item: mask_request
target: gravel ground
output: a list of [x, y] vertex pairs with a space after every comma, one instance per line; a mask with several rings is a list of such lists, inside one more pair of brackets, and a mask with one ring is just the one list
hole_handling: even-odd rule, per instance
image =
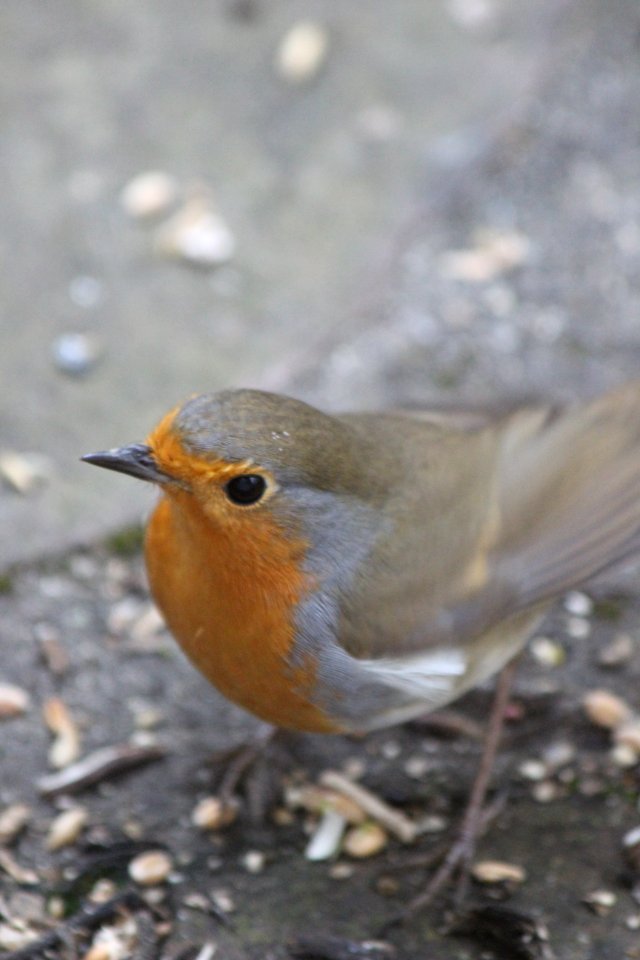
[[[110, 897], [134, 887], [126, 866], [140, 851], [161, 848], [173, 859], [168, 881], [137, 889], [153, 904], [154, 914], [133, 902], [133, 924], [118, 928], [120, 941], [130, 931], [134, 957], [175, 957], [185, 947], [215, 943], [222, 958], [287, 958], [287, 943], [299, 935], [369, 939], [424, 883], [425, 867], [410, 867], [440, 844], [458, 817], [480, 751], [476, 740], [412, 726], [356, 739], [304, 736], [289, 739], [285, 752], [270, 755], [272, 802], [266, 826], [253, 826], [245, 799], [236, 822], [224, 829], [200, 831], [190, 817], [200, 799], [217, 793], [219, 779], [212, 755], [254, 732], [255, 723], [222, 700], [187, 663], [156, 620], [146, 594], [140, 557], [124, 557], [103, 548], [66, 556], [47, 565], [15, 571], [0, 600], [0, 647], [4, 678], [28, 694], [29, 704], [23, 714], [2, 720], [0, 810], [22, 803], [31, 809], [26, 828], [6, 848], [20, 868], [35, 874], [11, 878], [6, 861], [0, 861], [0, 941], [5, 948], [58, 925], [58, 915], [74, 916], [88, 895]], [[523, 869], [527, 879], [511, 889], [474, 885], [470, 905], [522, 911], [547, 926], [554, 955], [565, 960], [618, 960], [639, 955], [640, 901], [622, 851], [623, 835], [638, 825], [638, 762], [613, 757], [611, 734], [588, 721], [581, 703], [586, 692], [603, 687], [636, 706], [640, 664], [637, 654], [640, 598], [602, 594], [594, 605], [581, 595], [570, 597], [552, 616], [522, 666], [495, 783], [505, 807], [482, 842], [477, 860], [499, 860]], [[416, 822], [428, 816], [432, 830], [407, 846], [390, 836], [386, 848], [361, 861], [343, 853], [327, 863], [308, 863], [303, 853], [316, 818], [292, 805], [292, 787], [313, 784], [326, 768], [343, 770]], [[37, 785], [48, 770], [52, 736], [42, 716], [51, 714], [52, 697], [62, 700], [79, 734], [82, 757], [102, 747], [134, 743], [144, 749], [161, 746], [163, 757], [66, 796], [43, 798]], [[467, 936], [442, 933], [443, 902], [387, 936], [400, 958], [502, 958], [520, 954], [478, 941], [477, 922]], [[58, 850], [46, 849], [51, 823], [61, 811], [80, 805], [87, 822], [70, 844]], [[464, 717], [478, 721], [486, 715], [490, 691], [480, 689], [459, 704]], [[603, 652], [626, 635], [620, 663], [606, 667], [599, 663]], [[582, 902], [596, 891], [607, 892], [600, 916]], [[76, 957], [69, 941], [51, 951], [52, 957]], [[78, 935], [78, 955], [86, 955], [90, 935]]]
[[[245, 803], [236, 822], [223, 830], [202, 832], [189, 819], [197, 801], [219, 789], [211, 755], [250, 735], [254, 723], [224, 702], [189, 667], [154, 618], [132, 534], [111, 547], [97, 546], [10, 571], [0, 584], [1, 679], [28, 693], [24, 713], [2, 720], [0, 809], [22, 802], [32, 810], [23, 833], [6, 846], [25, 878], [0, 847], [0, 945], [17, 947], [33, 931], [61, 928], [60, 913], [74, 917], [99, 878], [111, 880], [102, 897], [131, 888], [126, 866], [141, 849], [163, 847], [174, 860], [169, 882], [144, 892], [155, 913], [130, 899], [133, 957], [191, 957], [210, 942], [224, 958], [285, 958], [289, 939], [304, 934], [362, 939], [371, 936], [424, 881], [425, 869], [410, 869], [407, 860], [430, 851], [443, 834], [425, 835], [408, 848], [392, 838], [384, 850], [362, 861], [340, 854], [336, 863], [310, 863], [303, 857], [312, 818], [279, 799], [283, 785], [314, 783], [325, 768], [344, 769], [411, 818], [438, 817], [448, 830], [460, 811], [478, 753], [476, 740], [414, 729], [392, 730], [359, 740], [301, 737], [292, 742], [290, 762], [272, 763], [277, 798], [267, 827], [252, 826]], [[382, 251], [339, 338], [318, 328], [311, 348], [264, 372], [263, 382], [333, 407], [407, 402], [545, 392], [559, 398], [587, 394], [638, 374], [640, 356], [640, 137], [637, 3], [615, 0], [608, 5], [570, 3], [543, 83], [529, 91], [529, 101], [501, 122], [499, 135], [471, 125], [429, 144], [416, 197], [381, 244]], [[588, 721], [581, 703], [586, 692], [605, 687], [638, 709], [640, 596], [635, 577], [623, 594], [601, 594], [593, 610], [581, 600], [559, 607], [542, 629], [553, 642], [536, 644], [520, 672], [513, 715], [495, 783], [506, 796], [504, 810], [483, 841], [478, 855], [523, 867], [527, 877], [501, 905], [543, 920], [558, 960], [615, 960], [640, 956], [640, 907], [633, 873], [625, 864], [621, 839], [640, 823], [638, 764], [612, 753], [611, 735]], [[66, 798], [46, 799], [37, 792], [52, 741], [41, 712], [52, 718], [52, 697], [62, 699], [81, 735], [81, 755], [115, 744], [161, 745], [164, 757]], [[518, 956], [512, 947], [480, 944], [474, 924], [469, 936], [443, 934], [440, 908], [387, 935], [400, 960]], [[55, 852], [45, 846], [55, 814], [79, 803], [88, 821], [74, 843]], [[630, 658], [615, 668], [600, 664], [603, 649], [624, 634], [630, 636]], [[486, 715], [488, 692], [481, 690], [466, 698], [459, 708], [476, 720]], [[51, 955], [86, 956], [91, 935], [83, 935], [76, 949], [69, 936]], [[496, 905], [507, 893], [473, 886], [473, 903]], [[604, 891], [598, 914], [582, 902], [595, 891]], [[22, 505], [36, 517], [33, 499]], [[112, 935], [120, 945], [126, 926]], [[89, 960], [113, 956], [96, 950]]]

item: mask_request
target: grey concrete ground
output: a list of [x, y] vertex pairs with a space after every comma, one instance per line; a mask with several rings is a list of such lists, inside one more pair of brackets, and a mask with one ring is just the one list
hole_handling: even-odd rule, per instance
[[[303, 860], [304, 819], [253, 833], [244, 817], [228, 834], [203, 840], [188, 821], [196, 800], [211, 789], [208, 754], [249, 730], [249, 721], [207, 688], [160, 633], [148, 649], [131, 635], [147, 607], [139, 560], [108, 562], [94, 540], [141, 515], [150, 499], [133, 484], [76, 463], [80, 452], [140, 438], [158, 415], [186, 393], [240, 383], [288, 390], [330, 407], [538, 393], [569, 399], [638, 375], [640, 367], [640, 14], [636, 0], [385, 2], [171, 3], [167, 0], [45, 4], [8, 0], [0, 6], [0, 171], [2, 310], [0, 449], [44, 452], [52, 463], [47, 483], [25, 496], [0, 486], [1, 563], [60, 554], [53, 564], [32, 563], [1, 582], [0, 645], [1, 676], [29, 691], [32, 706], [22, 717], [2, 723], [0, 805], [26, 800], [35, 812], [13, 855], [38, 871], [35, 910], [49, 892], [63, 890], [72, 912], [83, 889], [65, 887], [60, 870], [83, 859], [77, 846], [53, 855], [42, 847], [55, 807], [37, 796], [35, 780], [45, 769], [48, 740], [39, 709], [54, 692], [64, 699], [81, 726], [84, 750], [129, 738], [145, 708], [161, 708], [156, 734], [169, 750], [166, 761], [84, 793], [93, 841], [108, 846], [128, 835], [166, 844], [181, 865], [171, 890], [172, 948], [213, 939], [230, 960], [284, 958], [286, 938], [305, 929], [362, 937], [418, 888], [425, 874], [401, 868], [397, 894], [384, 898], [375, 882], [409, 854], [395, 845], [342, 881]], [[637, 824], [638, 769], [611, 768], [608, 737], [589, 726], [578, 703], [585, 689], [609, 685], [637, 707], [638, 585], [630, 596], [596, 609], [584, 643], [572, 638], [568, 615], [560, 610], [545, 628], [567, 651], [567, 663], [555, 670], [528, 662], [519, 687], [525, 719], [513, 728], [498, 782], [511, 790], [505, 813], [483, 843], [482, 854], [526, 865], [529, 878], [510, 905], [545, 917], [558, 960], [615, 960], [638, 957], [637, 909], [619, 847], [623, 833]], [[476, 747], [396, 730], [359, 742], [304, 738], [295, 758], [311, 779], [324, 767], [358, 757], [368, 785], [412, 813], [437, 813], [453, 824], [470, 779]], [[134, 173], [165, 168], [185, 184], [205, 179], [238, 242], [232, 263], [209, 273], [157, 257], [150, 228], [130, 222], [118, 206], [121, 187]], [[332, 37], [327, 62], [312, 83], [294, 88], [274, 75], [273, 52], [287, 27], [304, 15], [325, 21]], [[392, 937], [401, 960], [502, 957], [473, 941], [442, 938], [433, 912]], [[557, 739], [574, 746], [574, 759], [553, 777], [555, 796], [539, 804], [515, 769]], [[50, 349], [59, 333], [88, 332], [102, 343], [102, 359], [84, 378], [74, 380], [55, 370]], [[207, 915], [184, 906], [185, 897], [224, 887], [236, 898], [235, 927], [222, 929]], [[633, 636], [636, 657], [616, 673], [596, 665], [601, 646], [622, 630]], [[581, 899], [599, 887], [615, 892], [616, 904], [604, 917], [588, 912]], [[72, 661], [59, 676], [42, 659], [43, 641], [55, 637]], [[3, 874], [0, 909], [26, 910], [22, 889]], [[264, 873], [248, 874], [242, 856], [254, 848], [266, 853]], [[406, 778], [404, 762], [416, 754], [430, 761], [424, 778]], [[462, 705], [478, 717], [487, 707], [482, 691]], [[90, 544], [86, 552], [67, 552], [78, 540]]]
[[[0, 171], [2, 325], [0, 447], [20, 453], [38, 451], [50, 459], [50, 481], [27, 498], [0, 487], [0, 562], [6, 563], [91, 538], [137, 517], [148, 500], [145, 491], [128, 489], [76, 462], [80, 453], [140, 438], [166, 409], [194, 391], [260, 383], [301, 392], [324, 403], [353, 402], [351, 367], [335, 357], [368, 323], [368, 309], [384, 310], [382, 351], [393, 364], [404, 345], [410, 351], [430, 333], [423, 289], [402, 292], [410, 312], [386, 308], [392, 289], [382, 266], [396, 254], [395, 236], [422, 206], [451, 191], [451, 164], [475, 163], [504, 125], [521, 116], [563, 63], [567, 49], [585, 50], [605, 17], [597, 3], [455, 2], [254, 2], [248, 20], [233, 2], [175, 4], [169, 0], [106, 0], [88, 5], [11, 0], [0, 5], [1, 116]], [[155, 255], [150, 231], [128, 220], [118, 203], [121, 188], [132, 176], [148, 169], [166, 170], [186, 185], [205, 180], [238, 242], [232, 263], [216, 272], [197, 271]], [[299, 86], [285, 83], [273, 70], [274, 51], [288, 28], [302, 17], [317, 17], [330, 31], [329, 57], [316, 79]], [[102, 345], [102, 361], [84, 378], [71, 378], [55, 369], [51, 351], [58, 335], [71, 332], [87, 333]], [[378, 359], [365, 378], [369, 404], [387, 400], [386, 375]], [[429, 356], [419, 370], [424, 392], [433, 392], [439, 381]], [[321, 365], [329, 378], [314, 391], [304, 377]], [[413, 272], [431, 278], [434, 264], [427, 257]], [[570, 310], [560, 290], [556, 309]], [[479, 22], [464, 20], [477, 9]]]

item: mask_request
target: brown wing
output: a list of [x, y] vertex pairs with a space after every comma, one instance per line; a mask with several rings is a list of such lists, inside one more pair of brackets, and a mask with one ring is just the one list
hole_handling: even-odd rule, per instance
[[355, 656], [376, 656], [393, 650], [399, 654], [453, 641], [461, 644], [485, 632], [499, 621], [541, 603], [640, 552], [640, 384], [633, 384], [586, 405], [559, 413], [546, 408], [523, 409], [486, 428], [467, 432], [453, 425], [425, 438], [425, 450], [413, 453], [405, 467], [423, 471], [422, 489], [406, 488], [399, 501], [390, 504], [388, 520], [395, 533], [395, 547], [379, 546], [343, 612], [344, 644]]

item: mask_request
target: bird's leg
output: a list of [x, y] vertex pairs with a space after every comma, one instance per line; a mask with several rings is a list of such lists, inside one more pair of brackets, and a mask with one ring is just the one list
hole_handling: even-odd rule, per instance
[[230, 803], [238, 793], [244, 780], [244, 789], [251, 819], [258, 823], [264, 820], [272, 790], [272, 784], [268, 783], [267, 768], [265, 762], [265, 755], [280, 731], [270, 724], [263, 723], [253, 738], [237, 747], [215, 755], [212, 759], [214, 764], [222, 766], [223, 771], [217, 791], [222, 803]]
[[440, 866], [423, 892], [413, 899], [401, 916], [402, 921], [409, 918], [429, 904], [437, 893], [457, 874], [458, 878], [454, 896], [454, 906], [458, 909], [468, 889], [470, 863], [474, 855], [476, 843], [486, 819], [483, 806], [494, 765], [518, 658], [514, 658], [500, 672], [487, 728], [485, 741], [481, 760], [457, 837]]

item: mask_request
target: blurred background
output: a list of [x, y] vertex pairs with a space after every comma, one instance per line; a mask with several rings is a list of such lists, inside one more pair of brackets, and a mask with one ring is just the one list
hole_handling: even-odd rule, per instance
[[32, 0], [5, 0], [0, 7], [0, 167], [1, 250], [0, 564], [37, 557], [136, 521], [151, 502], [150, 492], [78, 463], [81, 453], [143, 439], [160, 414], [192, 392], [244, 385], [290, 392], [329, 409], [542, 393], [564, 398], [591, 393], [638, 374], [640, 367], [640, 11], [635, 0], [367, 0], [183, 0], [98, 0], [45, 4]]

